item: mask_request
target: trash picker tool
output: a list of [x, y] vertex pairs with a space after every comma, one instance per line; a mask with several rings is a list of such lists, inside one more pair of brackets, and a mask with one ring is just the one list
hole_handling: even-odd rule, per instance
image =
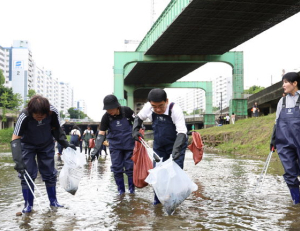
[[[139, 137], [139, 139], [142, 144], [145, 148], [151, 148], [149, 146], [142, 137]], [[153, 158], [155, 161], [156, 162], [160, 162], [160, 158], [161, 159], [153, 150]]]
[[[27, 171], [26, 169], [25, 172], [27, 175], [29, 179], [32, 183], [39, 193], [41, 198], [43, 198], [43, 199], [45, 203], [46, 205], [47, 203], [45, 199], [44, 199], [42, 194], [40, 190], [39, 189], [30, 176]], [[50, 211], [52, 211], [50, 205], [47, 206]], [[28, 185], [29, 187], [31, 186], [29, 185]], [[34, 193], [33, 194], [35, 197]]]
[[254, 190], [254, 192], [259, 192], [261, 186], [263, 182], [268, 168], [272, 155], [274, 151], [274, 147], [273, 147], [268, 156], [265, 163], [260, 175], [260, 176], [257, 180], [256, 186]]
[[[44, 212], [41, 206], [39, 201], [34, 194], [34, 192], [33, 192], [31, 187], [30, 184], [29, 184], [27, 179], [26, 180], [26, 175], [24, 175], [24, 178], [27, 184], [29, 189], [30, 189], [30, 191], [32, 194], [34, 198], [34, 200], [35, 198], [37, 202], [39, 207], [41, 208], [39, 209], [43, 212], [42, 213]], [[27, 174], [28, 174], [27, 171], [25, 170]], [[29, 177], [28, 178], [30, 178], [30, 176], [28, 175]]]

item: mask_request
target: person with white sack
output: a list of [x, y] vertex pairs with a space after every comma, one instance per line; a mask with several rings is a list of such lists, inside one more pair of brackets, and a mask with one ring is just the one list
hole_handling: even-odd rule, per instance
[[28, 185], [24, 175], [26, 170], [32, 179], [35, 180], [39, 171], [46, 186], [48, 197], [50, 202], [50, 206], [59, 207], [64, 207], [58, 203], [56, 196], [57, 171], [54, 164], [55, 149], [54, 148], [55, 144], [53, 138], [64, 148], [70, 147], [76, 150], [76, 147], [68, 142], [64, 131], [61, 129], [59, 121], [59, 111], [49, 103], [48, 99], [38, 95], [35, 95], [29, 102], [27, 107], [20, 113], [12, 136], [11, 147], [13, 159], [15, 163], [15, 170], [19, 173], [19, 177], [21, 180], [22, 191], [25, 202], [23, 213], [28, 213], [32, 211], [34, 197], [30, 189], [30, 188], [34, 189], [32, 184]]
[[[142, 126], [143, 121], [149, 118], [152, 122], [152, 126], [154, 134], [154, 141], [153, 148], [154, 152], [158, 154], [162, 159], [164, 161], [168, 160], [172, 154], [173, 160], [183, 169], [186, 148], [188, 143], [187, 130], [183, 113], [181, 109], [178, 105], [173, 103], [168, 100], [166, 92], [162, 89], [152, 89], [148, 95], [148, 101], [140, 111], [136, 117], [134, 121], [132, 135], [135, 140], [139, 141], [139, 137], [143, 137], [139, 132], [139, 130]], [[160, 204], [160, 202], [155, 193], [153, 205]]]

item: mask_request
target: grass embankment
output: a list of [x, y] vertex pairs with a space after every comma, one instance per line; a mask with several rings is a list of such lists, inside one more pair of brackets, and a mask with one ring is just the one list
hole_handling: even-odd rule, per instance
[[[198, 130], [202, 137], [203, 141], [205, 145], [205, 150], [208, 152], [228, 153], [240, 155], [253, 158], [266, 158], [269, 152], [270, 144], [270, 140], [275, 120], [275, 113], [269, 115], [256, 118], [251, 118], [238, 120], [233, 126], [233, 124], [210, 128]], [[278, 158], [277, 155], [273, 155], [274, 157]]]
[[13, 132], [13, 128], [9, 128], [7, 129], [1, 129], [0, 132], [0, 152], [3, 151], [9, 151], [10, 149], [10, 143], [12, 136]]

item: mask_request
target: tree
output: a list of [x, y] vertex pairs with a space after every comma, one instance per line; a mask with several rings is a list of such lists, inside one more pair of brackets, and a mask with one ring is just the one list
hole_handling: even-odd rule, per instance
[[2, 86], [5, 82], [5, 75], [4, 77], [3, 72], [0, 68], [0, 85]]
[[65, 118], [65, 115], [63, 111], [61, 109], [60, 114], [60, 118]]
[[220, 109], [220, 107], [213, 107], [213, 112], [219, 111]]
[[68, 113], [70, 114], [70, 119], [82, 119], [89, 116], [87, 116], [87, 115], [78, 109], [73, 107], [68, 109]]
[[12, 90], [12, 88], [8, 88], [3, 86], [0, 86], [0, 96], [2, 96], [5, 92], [6, 94], [6, 99], [9, 103], [10, 104], [6, 104], [6, 102], [1, 102], [5, 99], [1, 100], [0, 98], [0, 107], [6, 107], [8, 109], [15, 110], [13, 109], [18, 109], [19, 106], [22, 105], [23, 101], [21, 98], [22, 97], [18, 94], [14, 94]]
[[31, 98], [35, 95], [36, 95], [36, 94], [35, 90], [32, 89], [28, 90], [27, 98], [26, 103], [26, 105], [27, 105]]
[[7, 121], [6, 114], [7, 107], [8, 107], [10, 103], [9, 104], [8, 97], [8, 92], [4, 92], [1, 96], [0, 98], [2, 105], [2, 122], [6, 122]]
[[259, 92], [264, 89], [266, 88], [264, 87], [259, 86], [253, 85], [255, 86], [251, 86], [248, 90], [244, 90], [244, 93], [247, 94], [254, 94]]
[[23, 99], [21, 95], [17, 93], [15, 94], [13, 94], [12, 101], [11, 100], [11, 105], [12, 109], [20, 110], [20, 105], [21, 107], [23, 103]]

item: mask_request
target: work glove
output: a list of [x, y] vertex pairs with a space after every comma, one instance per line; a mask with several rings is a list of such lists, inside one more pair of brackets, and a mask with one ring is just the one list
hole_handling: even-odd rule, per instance
[[187, 138], [186, 134], [182, 133], [178, 133], [177, 136], [177, 137], [173, 146], [172, 155], [173, 160], [176, 160], [178, 157], [179, 159], [180, 153], [184, 144], [186, 143], [187, 139]]
[[92, 152], [91, 153], [91, 161], [94, 161], [97, 154], [100, 150], [103, 143], [105, 139], [105, 135], [103, 135], [99, 134], [96, 139], [95, 142], [95, 146]]
[[143, 120], [142, 120], [137, 116], [136, 115], [133, 125], [132, 137], [137, 141], [140, 142], [139, 138], [141, 138], [139, 137], [143, 138], [143, 135], [138, 131], [140, 130], [142, 126]]
[[193, 135], [191, 134], [195, 131], [188, 131], [187, 134], [188, 136]]
[[68, 141], [64, 131], [63, 131], [61, 127], [57, 128], [59, 129], [54, 129], [51, 131], [53, 136], [58, 143], [64, 148], [65, 148], [65, 149], [69, 147], [75, 150], [76, 152], [76, 146], [74, 144], [70, 144]]
[[273, 130], [270, 143], [270, 151], [273, 151], [274, 152], [276, 148], [276, 143], [275, 145], [276, 137], [276, 123], [273, 128]]
[[11, 150], [12, 152], [13, 160], [15, 163], [15, 167], [13, 168], [23, 176], [25, 174], [26, 166], [24, 162], [22, 156], [21, 141], [20, 139], [16, 139], [12, 141], [11, 142]]

